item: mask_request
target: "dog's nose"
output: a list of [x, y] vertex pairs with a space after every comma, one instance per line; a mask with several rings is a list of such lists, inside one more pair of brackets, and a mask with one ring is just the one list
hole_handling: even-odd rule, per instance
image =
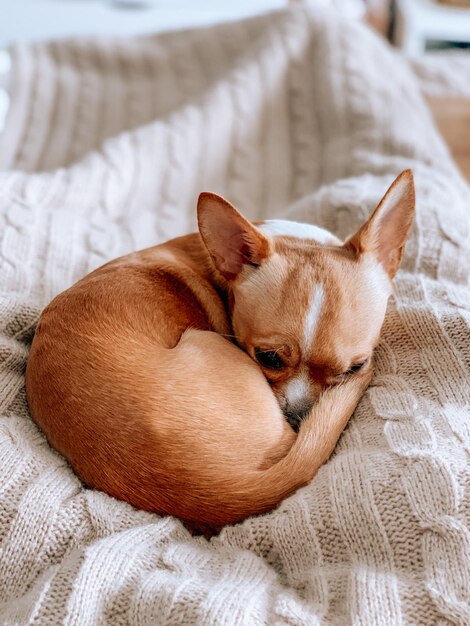
[[290, 405], [284, 410], [284, 414], [288, 422], [297, 433], [301, 422], [311, 410], [313, 403], [309, 402], [304, 402], [299, 405]]

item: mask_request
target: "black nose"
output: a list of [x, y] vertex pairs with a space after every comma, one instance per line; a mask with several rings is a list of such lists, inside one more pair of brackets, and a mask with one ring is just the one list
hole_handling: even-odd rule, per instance
[[290, 407], [284, 410], [284, 414], [288, 422], [294, 430], [294, 431], [298, 432], [301, 422], [311, 410], [312, 404], [305, 404], [297, 407]]

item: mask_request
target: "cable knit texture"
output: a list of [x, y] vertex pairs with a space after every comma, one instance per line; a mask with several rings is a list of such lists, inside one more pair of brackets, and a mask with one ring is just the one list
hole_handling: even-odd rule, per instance
[[[470, 389], [469, 191], [436, 131], [409, 65], [359, 24], [345, 22], [331, 12], [299, 9], [209, 28], [134, 39], [72, 40], [13, 48], [12, 104], [5, 132], [0, 139], [0, 527], [0, 621], [2, 625], [282, 625], [469, 625], [470, 553], [469, 513]], [[276, 511], [227, 528], [215, 539], [192, 538], [178, 520], [144, 513], [82, 485], [62, 457], [53, 451], [29, 417], [24, 390], [24, 371], [29, 346], [40, 311], [53, 296], [108, 259], [195, 230], [195, 201], [201, 189], [224, 194], [252, 218], [281, 217], [317, 223], [344, 237], [361, 224], [398, 172], [411, 166], [416, 174], [417, 216], [377, 351], [375, 376], [331, 458], [311, 484], [283, 502]]]

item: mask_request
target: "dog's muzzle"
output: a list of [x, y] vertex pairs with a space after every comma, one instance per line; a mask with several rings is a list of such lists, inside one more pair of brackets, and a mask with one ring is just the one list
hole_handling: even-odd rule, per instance
[[313, 405], [312, 403], [304, 403], [301, 405], [287, 408], [283, 411], [286, 418], [288, 422], [294, 431], [298, 432], [300, 425], [301, 421], [305, 418], [310, 411]]

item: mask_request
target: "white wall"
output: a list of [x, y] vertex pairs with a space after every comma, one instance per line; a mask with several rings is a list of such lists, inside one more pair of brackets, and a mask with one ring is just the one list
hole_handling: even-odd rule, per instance
[[[37, 40], [61, 37], [72, 35], [125, 35], [210, 24], [219, 21], [226, 21], [280, 8], [288, 5], [288, 0], [141, 0], [142, 6], [124, 8], [118, 4], [124, 0], [0, 0], [0, 47], [19, 40]], [[128, 0], [129, 5], [138, 0]]]

